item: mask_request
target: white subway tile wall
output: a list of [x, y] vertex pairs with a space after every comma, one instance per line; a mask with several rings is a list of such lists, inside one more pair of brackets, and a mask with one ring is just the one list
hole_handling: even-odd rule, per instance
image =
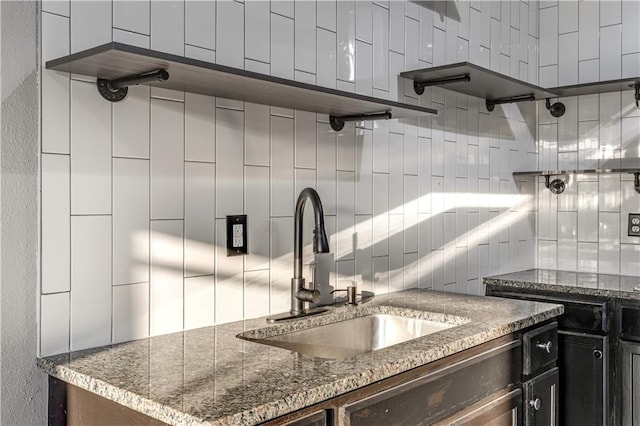
[[[481, 101], [434, 88], [419, 97], [397, 75], [404, 70], [468, 60], [536, 84], [539, 65], [557, 65], [550, 57], [538, 62], [538, 1], [415, 3], [408, 1], [228, 1], [75, 1], [45, 8], [43, 15], [43, 61], [114, 40], [328, 87], [435, 108], [440, 116], [406, 121], [348, 123], [339, 134], [330, 129], [327, 116], [149, 87], [131, 87], [127, 100], [113, 105], [100, 98], [89, 77], [42, 70], [42, 261], [40, 355], [45, 355], [281, 312], [289, 309], [294, 205], [298, 192], [308, 185], [317, 189], [323, 202], [332, 253], [318, 257], [318, 281], [328, 291], [349, 280], [378, 293], [415, 287], [479, 294], [483, 275], [535, 267], [535, 192], [531, 181], [513, 181], [511, 171], [537, 168], [535, 104], [503, 105], [490, 114]], [[226, 257], [225, 215], [248, 214], [248, 257]], [[306, 228], [304, 262], [311, 262], [311, 229]], [[611, 155], [639, 145], [631, 140]], [[549, 153], [558, 151], [557, 141], [549, 144]]]
[[[538, 188], [537, 212], [538, 266], [575, 271], [621, 274], [640, 276], [640, 238], [627, 236], [628, 214], [640, 212], [640, 196], [633, 190], [632, 174], [612, 174], [608, 175], [578, 175], [566, 177], [567, 189], [562, 195], [553, 195], [546, 189], [542, 178], [537, 180]], [[540, 76], [542, 85], [568, 85], [640, 76], [640, 3], [634, 0], [568, 1], [546, 2], [540, 12], [541, 37], [540, 42]], [[640, 110], [634, 104], [632, 89], [625, 91], [560, 99], [567, 107], [566, 115], [556, 119], [548, 114], [542, 101], [538, 104], [539, 170], [632, 167], [640, 167]], [[558, 20], [558, 28], [551, 28], [553, 20]], [[550, 26], [546, 34], [543, 25]]]

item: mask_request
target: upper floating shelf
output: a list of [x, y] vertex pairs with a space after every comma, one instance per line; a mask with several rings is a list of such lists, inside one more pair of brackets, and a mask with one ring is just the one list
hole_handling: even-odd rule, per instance
[[553, 117], [561, 117], [565, 112], [565, 105], [560, 102], [551, 103], [549, 98], [565, 97], [635, 89], [635, 103], [640, 109], [640, 77], [551, 88], [545, 89], [467, 62], [453, 64], [404, 72], [400, 76], [414, 80], [414, 88], [417, 94], [421, 96], [426, 86], [443, 86], [453, 91], [485, 99], [487, 110], [492, 111], [497, 104], [546, 99], [546, 107]]
[[561, 170], [539, 171], [521, 171], [513, 172], [513, 176], [543, 176], [547, 175], [554, 176], [577, 174], [613, 174], [617, 173], [621, 174], [630, 173], [628, 174], [640, 173], [640, 168], [602, 168], [598, 169], [571, 169]]
[[561, 179], [555, 179], [550, 182], [550, 176], [558, 176], [574, 174], [624, 174], [626, 173], [634, 175], [634, 188], [636, 192], [640, 194], [640, 168], [604, 168], [600, 169], [574, 169], [546, 171], [527, 171], [513, 172], [513, 176], [545, 176], [545, 185], [553, 194], [561, 194], [565, 189], [565, 182]]
[[331, 124], [335, 131], [342, 129], [345, 121], [355, 121], [371, 119], [406, 118], [419, 117], [428, 114], [437, 114], [437, 110], [337, 90], [266, 75], [134, 46], [113, 42], [46, 62], [46, 68], [54, 70], [98, 77], [102, 84], [101, 92], [107, 92], [104, 96], [108, 98], [129, 84], [145, 84], [170, 89], [274, 106], [327, 114], [331, 117]]
[[417, 94], [422, 94], [424, 87], [437, 85], [461, 93], [485, 99], [487, 103], [487, 110], [492, 111], [495, 105], [503, 103], [550, 98], [558, 96], [551, 91], [510, 77], [468, 62], [453, 64], [404, 72], [399, 75], [403, 77], [414, 80], [414, 88]]
[[550, 91], [557, 94], [560, 97], [568, 97], [573, 96], [606, 93], [618, 91], [622, 91], [635, 89], [637, 85], [640, 85], [640, 77], [635, 77], [625, 79], [604, 81], [566, 86], [557, 87], [548, 89]]

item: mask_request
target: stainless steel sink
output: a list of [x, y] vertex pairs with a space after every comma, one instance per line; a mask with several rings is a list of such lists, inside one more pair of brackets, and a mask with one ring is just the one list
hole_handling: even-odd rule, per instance
[[376, 313], [293, 332], [260, 339], [247, 338], [241, 335], [237, 337], [259, 343], [283, 348], [312, 356], [335, 359], [343, 359], [385, 348], [410, 340], [428, 335], [443, 330], [454, 327], [458, 324], [386, 314]]

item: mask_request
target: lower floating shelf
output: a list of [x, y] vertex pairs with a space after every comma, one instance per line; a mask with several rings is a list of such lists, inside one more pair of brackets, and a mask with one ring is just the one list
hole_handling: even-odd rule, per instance
[[549, 180], [551, 176], [559, 176], [577, 174], [634, 174], [634, 188], [636, 192], [640, 194], [640, 168], [616, 168], [604, 169], [582, 169], [564, 170], [542, 171], [527, 171], [513, 172], [513, 176], [545, 176], [545, 185], [553, 194], [560, 194], [564, 191], [566, 186], [564, 181], [560, 179]]

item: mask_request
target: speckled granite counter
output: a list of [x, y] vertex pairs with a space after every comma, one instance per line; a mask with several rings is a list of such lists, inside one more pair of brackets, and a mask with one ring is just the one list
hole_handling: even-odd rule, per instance
[[633, 300], [640, 300], [640, 277], [560, 271], [541, 269], [531, 269], [529, 270], [483, 278], [484, 285], [493, 285], [524, 289], [544, 290], [567, 293], [601, 296]]
[[[559, 315], [564, 311], [561, 305], [413, 290], [379, 296], [363, 306], [332, 309], [330, 316], [348, 317], [374, 311], [404, 308], [431, 313], [442, 318], [465, 323], [437, 333], [342, 361], [305, 356], [287, 350], [238, 339], [235, 335], [267, 326], [264, 318], [221, 325], [40, 359], [39, 366], [52, 376], [170, 424], [252, 424], [277, 417], [442, 358]], [[275, 327], [304, 327], [304, 321], [294, 325], [280, 324]], [[319, 317], [310, 317], [307, 324], [324, 320]]]

